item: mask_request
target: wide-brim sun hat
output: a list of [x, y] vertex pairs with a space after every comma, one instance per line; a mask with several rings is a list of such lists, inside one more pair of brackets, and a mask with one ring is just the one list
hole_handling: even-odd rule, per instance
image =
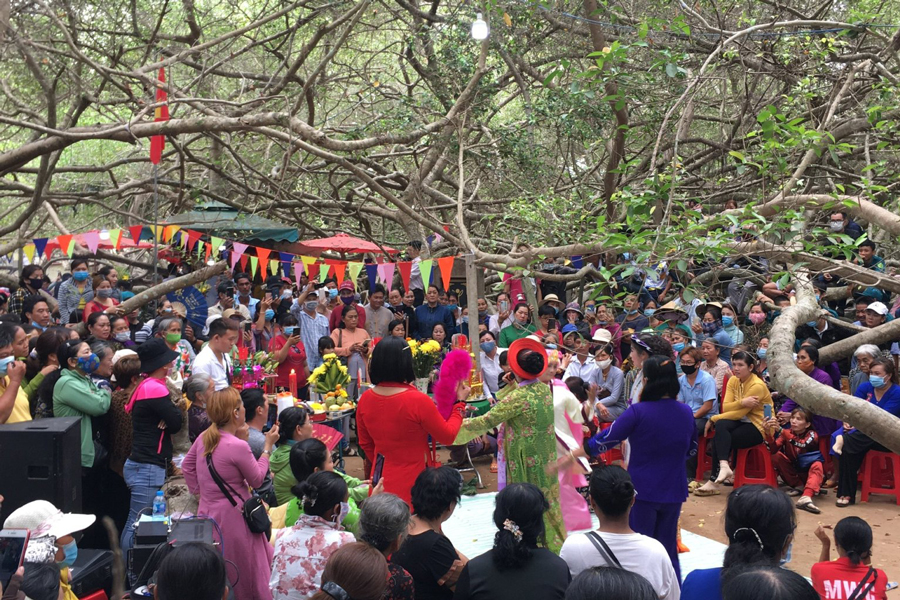
[[159, 338], [153, 338], [137, 347], [137, 355], [141, 362], [141, 372], [148, 374], [173, 362], [180, 354], [169, 347], [163, 339]]
[[49, 536], [58, 539], [86, 529], [96, 521], [95, 515], [74, 513], [64, 513], [58, 509], [50, 502], [43, 500], [36, 500], [19, 508], [9, 515], [3, 525], [3, 529], [29, 529], [33, 538]]
[[558, 296], [554, 294], [548, 294], [548, 295], [544, 297], [540, 303], [540, 305], [546, 304], [546, 303], [550, 302], [554, 302], [561, 303]]
[[676, 323], [681, 323], [687, 320], [688, 316], [687, 312], [673, 301], [670, 301], [657, 309], [655, 315], [656, 319], [660, 321], [672, 321]]
[[[548, 359], [546, 353], [546, 348], [538, 340], [534, 339], [529, 336], [516, 340], [510, 344], [507, 355], [510, 368], [514, 374], [520, 378], [526, 380], [539, 378], [546, 371], [548, 364]], [[527, 350], [535, 353], [542, 358], [543, 365], [540, 373], [536, 374], [530, 373], [524, 370], [518, 362], [518, 355], [523, 350]]]
[[710, 306], [717, 307], [721, 311], [723, 305], [719, 302], [709, 302], [698, 306], [695, 311], [698, 318], [702, 319], [705, 314]]
[[596, 342], [605, 343], [610, 343], [612, 340], [612, 334], [607, 330], [603, 328], [598, 328], [592, 336], [592, 340]]
[[577, 302], [571, 302], [566, 305], [565, 309], [563, 310], [563, 314], [569, 311], [573, 311], [577, 313], [582, 319], [584, 315]]

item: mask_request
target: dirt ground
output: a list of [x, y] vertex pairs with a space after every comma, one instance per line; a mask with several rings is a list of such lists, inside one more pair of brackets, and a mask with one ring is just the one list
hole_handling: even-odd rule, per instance
[[[853, 515], [863, 518], [872, 526], [874, 535], [873, 565], [884, 570], [890, 581], [900, 581], [900, 508], [890, 496], [873, 496], [869, 503], [859, 503], [848, 508], [836, 508], [832, 489], [827, 495], [816, 498], [815, 503], [823, 511], [819, 516], [803, 511], [797, 511], [798, 525], [792, 550], [792, 561], [788, 567], [804, 576], [809, 576], [811, 566], [818, 561], [821, 545], [813, 533], [820, 523], [833, 526], [843, 517]], [[689, 531], [727, 544], [724, 528], [724, 512], [727, 495], [700, 498], [690, 496], [684, 506], [681, 526]], [[474, 461], [485, 486], [479, 493], [497, 491], [497, 476], [489, 472], [489, 458], [478, 458]], [[347, 474], [363, 478], [361, 458], [346, 458]], [[441, 460], [447, 461], [447, 451], [440, 451]], [[900, 599], [900, 592], [893, 591], [891, 596]], [[832, 543], [832, 559], [838, 558]], [[465, 480], [472, 478], [471, 473], [463, 473]]]

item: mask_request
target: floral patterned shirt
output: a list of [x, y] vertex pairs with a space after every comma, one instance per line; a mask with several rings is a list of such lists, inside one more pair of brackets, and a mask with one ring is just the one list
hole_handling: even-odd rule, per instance
[[317, 516], [301, 515], [292, 527], [281, 530], [275, 540], [275, 555], [269, 585], [274, 600], [301, 600], [311, 597], [320, 587], [322, 574], [328, 559], [341, 545], [355, 541], [353, 534], [336, 528], [334, 524]]

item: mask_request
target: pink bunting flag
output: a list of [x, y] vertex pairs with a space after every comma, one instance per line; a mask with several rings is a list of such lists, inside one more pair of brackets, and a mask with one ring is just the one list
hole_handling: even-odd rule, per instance
[[395, 263], [386, 262], [379, 265], [379, 274], [388, 293], [390, 293], [392, 285], [395, 268]]
[[100, 239], [98, 231], [91, 231], [83, 233], [82, 237], [85, 243], [92, 254], [96, 254], [99, 247]]

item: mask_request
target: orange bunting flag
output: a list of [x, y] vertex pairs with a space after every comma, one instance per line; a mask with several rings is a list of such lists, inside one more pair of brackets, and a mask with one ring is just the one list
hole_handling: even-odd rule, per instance
[[[167, 102], [167, 93], [163, 85], [166, 83], [165, 69], [160, 67], [159, 74], [159, 84], [157, 88], [155, 102], [162, 105], [155, 108], [155, 117], [154, 122], [160, 122], [169, 120], [169, 112]], [[162, 155], [165, 145], [165, 135], [155, 135], [151, 137], [150, 148], [150, 160], [152, 164], [158, 164], [161, 160]]]
[[262, 270], [261, 278], [266, 279], [265, 271], [269, 263], [268, 264], [269, 255], [271, 251], [270, 249], [257, 247], [255, 248], [259, 264]]
[[69, 234], [62, 234], [57, 237], [57, 241], [59, 245], [60, 250], [68, 257], [70, 253], [69, 248], [73, 240], [73, 235]]
[[455, 256], [449, 256], [436, 259], [441, 273], [445, 291], [449, 291], [451, 278]]

